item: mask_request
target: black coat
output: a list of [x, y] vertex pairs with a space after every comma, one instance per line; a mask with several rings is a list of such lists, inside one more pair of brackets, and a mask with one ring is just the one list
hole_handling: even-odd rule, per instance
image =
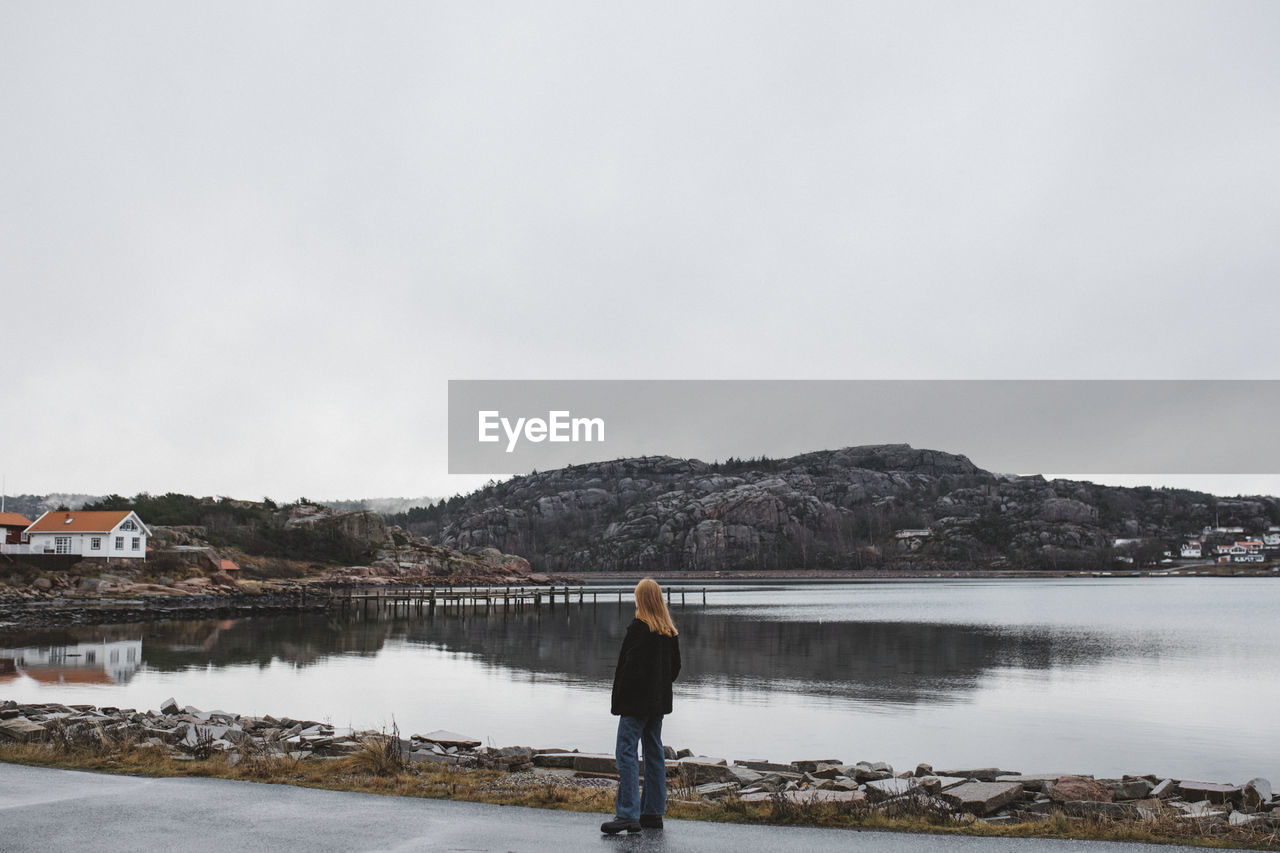
[[611, 714], [615, 715], [636, 716], [647, 716], [672, 713], [672, 684], [678, 676], [681, 666], [678, 637], [668, 637], [651, 631], [643, 621], [635, 618], [628, 628], [620, 652], [613, 685]]

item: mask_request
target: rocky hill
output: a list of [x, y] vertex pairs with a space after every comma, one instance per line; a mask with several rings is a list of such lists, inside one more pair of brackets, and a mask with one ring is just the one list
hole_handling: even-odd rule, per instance
[[[913, 564], [964, 569], [1008, 566], [1061, 569], [1104, 567], [1113, 564], [1115, 538], [1137, 539], [1155, 554], [1208, 524], [1239, 525], [1254, 532], [1280, 522], [1280, 502], [1271, 497], [1227, 499], [1188, 490], [1110, 487], [1086, 482], [1000, 475], [978, 468], [965, 456], [901, 445], [876, 445], [814, 452], [784, 459], [728, 460], [719, 464], [660, 456], [624, 459], [531, 473], [389, 519], [442, 545], [465, 550], [487, 547], [522, 556], [546, 572], [840, 569]], [[897, 535], [904, 529], [929, 529], [928, 535]]]

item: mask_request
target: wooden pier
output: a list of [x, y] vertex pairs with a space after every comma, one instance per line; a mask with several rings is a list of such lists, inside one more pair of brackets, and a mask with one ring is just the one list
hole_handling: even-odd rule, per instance
[[[589, 602], [594, 605], [614, 598], [619, 607], [633, 600], [630, 588], [566, 586], [379, 586], [353, 587], [331, 591], [330, 608], [348, 612], [386, 612], [410, 615], [434, 615], [438, 613], [462, 613], [520, 612], [530, 609], [553, 608], [575, 604], [582, 606]], [[696, 588], [667, 588], [668, 606], [686, 605], [691, 595], [706, 604], [706, 587]]]

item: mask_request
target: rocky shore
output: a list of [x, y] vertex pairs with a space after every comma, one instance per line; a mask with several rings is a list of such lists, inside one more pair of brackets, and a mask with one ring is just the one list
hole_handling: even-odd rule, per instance
[[140, 622], [158, 620], [207, 618], [323, 611], [329, 606], [329, 595], [324, 590], [314, 591], [300, 585], [292, 588], [251, 593], [224, 589], [213, 592], [194, 592], [181, 595], [163, 595], [143, 593], [132, 597], [63, 596], [53, 595], [0, 599], [0, 628], [27, 628]]
[[[947, 824], [1022, 825], [1056, 820], [1166, 822], [1206, 835], [1237, 828], [1273, 835], [1280, 826], [1280, 804], [1266, 778], [1230, 783], [1142, 774], [1100, 779], [1084, 773], [1025, 773], [999, 768], [935, 768], [925, 763], [900, 773], [884, 762], [810, 759], [776, 763], [762, 759], [725, 760], [667, 747], [667, 772], [670, 802], [697, 805], [731, 804], [768, 806], [775, 815], [832, 807], [849, 813], [924, 816]], [[610, 791], [617, 782], [614, 756], [547, 747], [484, 747], [478, 738], [443, 730], [401, 737], [398, 732], [351, 731], [316, 721], [282, 716], [251, 716], [179, 705], [170, 698], [156, 712], [77, 704], [0, 702], [0, 749], [5, 743], [36, 744], [61, 753], [104, 747], [151, 750], [179, 762], [220, 760], [231, 766], [282, 757], [301, 762], [335, 761], [374, 748], [398, 768], [432, 767], [456, 772], [489, 771], [499, 776], [486, 782], [490, 790], [555, 785]]]

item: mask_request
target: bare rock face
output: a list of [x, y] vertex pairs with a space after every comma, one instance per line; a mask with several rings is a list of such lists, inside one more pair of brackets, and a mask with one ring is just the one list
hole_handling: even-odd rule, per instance
[[287, 522], [287, 526], [305, 526], [347, 540], [356, 548], [370, 551], [382, 546], [387, 539], [387, 529], [384, 518], [378, 513], [371, 510], [363, 510], [351, 512], [335, 512], [323, 508], [316, 512], [295, 512]]
[[1115, 798], [1113, 790], [1095, 779], [1077, 776], [1067, 776], [1058, 779], [1048, 791], [1050, 799], [1059, 803], [1074, 801], [1103, 802], [1113, 802]]
[[1079, 524], [1088, 524], [1096, 521], [1099, 515], [1097, 508], [1078, 500], [1067, 498], [1049, 498], [1040, 503], [1037, 513], [1040, 518], [1052, 522], [1071, 522]]

